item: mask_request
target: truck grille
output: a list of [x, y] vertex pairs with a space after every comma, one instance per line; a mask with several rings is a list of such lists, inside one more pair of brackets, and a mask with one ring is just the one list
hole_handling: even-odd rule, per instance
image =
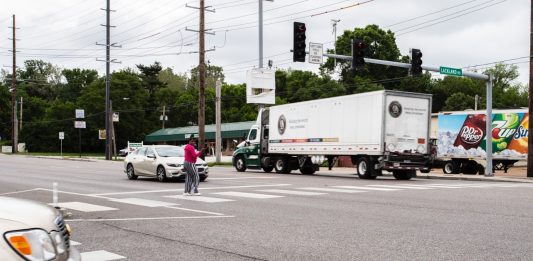
[[57, 217], [55, 222], [58, 228], [58, 232], [60, 232], [63, 237], [65, 244], [66, 250], [69, 251], [70, 249], [70, 237], [68, 232], [67, 231], [63, 216], [61, 215]]

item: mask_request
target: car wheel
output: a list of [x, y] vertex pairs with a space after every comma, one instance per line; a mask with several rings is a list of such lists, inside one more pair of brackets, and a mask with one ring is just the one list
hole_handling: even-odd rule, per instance
[[200, 180], [200, 182], [204, 182], [207, 178], [208, 177], [201, 177]]
[[135, 180], [139, 177], [135, 174], [134, 168], [132, 164], [128, 164], [127, 166], [126, 173], [129, 180]]
[[166, 172], [164, 167], [160, 166], [157, 168], [157, 172], [156, 174], [158, 181], [163, 182], [167, 181], [166, 180]]
[[243, 156], [239, 156], [236, 158], [235, 167], [238, 172], [244, 172], [246, 169], [246, 164]]

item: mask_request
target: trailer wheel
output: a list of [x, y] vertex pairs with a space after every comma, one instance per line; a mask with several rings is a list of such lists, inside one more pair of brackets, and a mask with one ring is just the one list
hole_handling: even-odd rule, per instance
[[458, 174], [460, 171], [460, 163], [459, 163], [455, 161], [451, 160], [452, 161], [446, 161], [446, 162], [443, 167], [443, 172], [446, 174]]
[[308, 166], [305, 166], [300, 168], [300, 172], [305, 175], [311, 175], [315, 173], [315, 167], [312, 165]]
[[462, 164], [461, 168], [461, 172], [465, 174], [470, 174], [474, 175], [477, 174], [478, 170], [478, 166], [477, 162], [473, 161], [474, 160], [470, 160]]
[[271, 166], [267, 166], [269, 167], [264, 167], [262, 168], [264, 172], [268, 173], [273, 172], [271, 171], [275, 168]]
[[[397, 171], [393, 171], [393, 175], [395, 179], [400, 180], [410, 180], [413, 176], [413, 171], [403, 170], [395, 170]], [[415, 172], [416, 174], [416, 171]]]
[[358, 160], [357, 165], [357, 173], [360, 179], [371, 179], [376, 176], [373, 176], [371, 174], [371, 165], [369, 159], [365, 157], [362, 157]]
[[235, 164], [235, 167], [238, 172], [244, 172], [246, 169], [246, 164], [243, 156], [237, 156]]
[[285, 174], [289, 174], [290, 172], [289, 163], [287, 159], [282, 157], [283, 158], [277, 158], [275, 161], [274, 168], [276, 172], [276, 173]]

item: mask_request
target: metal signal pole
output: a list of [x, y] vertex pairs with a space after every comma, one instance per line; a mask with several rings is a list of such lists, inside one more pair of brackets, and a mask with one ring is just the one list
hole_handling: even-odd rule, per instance
[[529, 121], [527, 143], [527, 178], [533, 178], [533, 155], [533, 139], [533, 135], [530, 133], [533, 132], [533, 128], [531, 126], [531, 122], [533, 119], [532, 112], [533, 114], [533, 98], [530, 96], [533, 95], [533, 5], [530, 1], [530, 14], [529, 37], [529, 115]]

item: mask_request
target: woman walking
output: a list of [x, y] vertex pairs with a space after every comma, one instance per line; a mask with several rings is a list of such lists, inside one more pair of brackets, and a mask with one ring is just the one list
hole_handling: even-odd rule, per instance
[[202, 194], [198, 192], [199, 181], [199, 176], [196, 164], [197, 159], [202, 153], [201, 151], [197, 152], [194, 147], [196, 141], [192, 136], [188, 142], [184, 149], [184, 167], [187, 174], [186, 176], [184, 196], [188, 196], [193, 195], [199, 196]]

